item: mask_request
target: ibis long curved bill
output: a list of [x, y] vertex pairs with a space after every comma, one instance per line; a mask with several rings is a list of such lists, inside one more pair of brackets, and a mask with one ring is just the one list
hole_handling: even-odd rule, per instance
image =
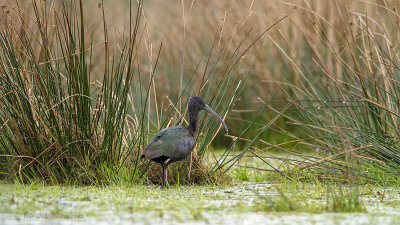
[[208, 105], [206, 105], [204, 106], [204, 110], [205, 110], [220, 121], [220, 122], [224, 127], [226, 131], [227, 134], [228, 132], [228, 130], [227, 126], [217, 113], [211, 109]]

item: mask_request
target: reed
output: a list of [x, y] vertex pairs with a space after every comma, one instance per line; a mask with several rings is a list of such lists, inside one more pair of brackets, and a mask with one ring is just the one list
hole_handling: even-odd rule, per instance
[[[147, 176], [151, 182], [157, 182], [158, 178], [152, 180], [151, 165], [140, 159], [140, 153], [153, 134], [163, 128], [179, 124], [186, 124], [186, 102], [191, 96], [201, 95], [224, 119], [238, 99], [246, 83], [251, 66], [246, 67], [243, 56], [247, 51], [238, 51], [231, 55], [224, 52], [217, 54], [210, 53], [208, 58], [197, 62], [197, 66], [188, 76], [182, 72], [180, 81], [172, 84], [178, 91], [176, 96], [169, 96], [156, 88], [167, 78], [173, 80], [173, 75], [160, 75], [157, 67], [163, 50], [163, 42], [158, 42], [156, 49], [150, 40], [142, 1], [130, 3], [129, 18], [123, 33], [109, 36], [110, 30], [107, 20], [105, 5], [92, 2], [74, 1], [51, 2], [47, 1], [35, 1], [31, 3], [8, 3], [2, 10], [0, 37], [0, 102], [0, 168], [2, 179], [18, 179], [22, 182], [43, 181], [49, 183], [98, 184], [143, 182]], [[202, 159], [220, 128], [208, 118], [202, 118], [202, 131], [193, 157]], [[177, 165], [180, 183], [189, 181], [191, 171], [199, 168], [201, 179], [193, 179], [196, 183], [207, 179], [207, 169], [202, 160], [189, 160]], [[90, 6], [96, 6], [101, 18], [102, 25], [93, 27], [87, 21], [93, 14], [86, 15]], [[205, 65], [205, 69], [199, 73], [198, 67]], [[197, 86], [192, 83], [201, 80], [201, 85]]]
[[[280, 64], [286, 65], [284, 80], [274, 80], [283, 94], [273, 100], [277, 102], [268, 109], [276, 113], [286, 110], [282, 117], [291, 130], [277, 124], [273, 129], [290, 140], [274, 143], [265, 138], [261, 138], [252, 146], [255, 157], [262, 161], [268, 158], [278, 158], [268, 153], [273, 150], [287, 155], [279, 158], [283, 162], [278, 168], [268, 165], [265, 169], [274, 171], [279, 175], [292, 176], [302, 174], [302, 179], [307, 179], [310, 169], [318, 179], [355, 180], [360, 183], [369, 182], [380, 182], [391, 183], [396, 182], [399, 171], [399, 96], [399, 60], [398, 31], [399, 18], [397, 1], [386, 1], [379, 3], [367, 1], [352, 3], [344, 1], [334, 1], [324, 4], [333, 6], [322, 9], [315, 0], [298, 4], [289, 2], [283, 3], [296, 8], [296, 13], [291, 14], [290, 19], [299, 37], [281, 31], [279, 40], [270, 35], [269, 39], [280, 52]], [[282, 108], [281, 103], [293, 105], [288, 109]], [[265, 82], [272, 82], [268, 78]]]

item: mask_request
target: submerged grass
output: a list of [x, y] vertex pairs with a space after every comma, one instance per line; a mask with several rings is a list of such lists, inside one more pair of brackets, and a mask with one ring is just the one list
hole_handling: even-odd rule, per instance
[[[393, 218], [400, 213], [396, 208], [400, 203], [397, 189], [391, 189], [387, 187], [368, 186], [358, 189], [338, 185], [331, 186], [320, 183], [297, 184], [289, 183], [263, 184], [251, 182], [247, 182], [228, 186], [221, 185], [215, 186], [208, 185], [200, 186], [196, 185], [176, 186], [172, 187], [168, 190], [161, 190], [156, 186], [123, 186], [125, 185], [103, 187], [99, 186], [44, 186], [35, 182], [29, 185], [9, 184], [1, 184], [0, 188], [5, 194], [0, 196], [0, 213], [16, 214], [17, 215], [45, 213], [56, 213], [60, 215], [74, 215], [86, 219], [90, 218], [119, 217], [129, 218], [135, 221], [142, 219], [153, 221], [170, 219], [174, 221], [206, 220], [211, 217], [227, 213], [231, 216], [254, 215], [249, 213], [259, 212], [259, 216], [279, 215], [284, 216], [288, 213], [300, 215], [304, 213], [310, 214], [343, 213], [358, 213], [353, 215], [362, 215], [368, 217], [388, 216]], [[386, 211], [389, 207], [394, 210]], [[331, 194], [333, 189], [336, 194]]]
[[[333, 187], [328, 184], [327, 187], [321, 188], [325, 191], [320, 190], [320, 193], [316, 193], [310, 194], [309, 192], [299, 191], [300, 187], [290, 188], [284, 186], [284, 190], [277, 188], [279, 195], [271, 197], [260, 196], [263, 201], [260, 202], [259, 209], [263, 211], [274, 212], [294, 212], [317, 213], [329, 212], [342, 213], [366, 212], [365, 204], [362, 199], [357, 186], [349, 188], [341, 185]], [[317, 183], [313, 185], [308, 184], [315, 187], [321, 185]]]

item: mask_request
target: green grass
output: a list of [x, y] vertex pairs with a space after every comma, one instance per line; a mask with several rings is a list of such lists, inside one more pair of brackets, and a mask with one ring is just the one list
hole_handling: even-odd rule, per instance
[[[338, 186], [322, 185], [318, 183], [313, 184], [287, 185], [283, 185], [282, 189], [277, 187], [278, 196], [269, 197], [261, 196], [262, 200], [259, 206], [261, 211], [276, 212], [294, 212], [317, 213], [329, 212], [340, 213], [347, 213], [366, 212], [365, 204], [361, 198], [359, 191], [359, 187], [348, 187], [340, 185]], [[317, 188], [317, 190], [312, 190], [312, 188]]]
[[[142, 17], [142, 1], [137, 2], [131, 1], [129, 19], [125, 27], [128, 36], [119, 41], [110, 41], [105, 14], [101, 19], [102, 27], [89, 31], [84, 1], [75, 0], [70, 2], [62, 1], [53, 5], [48, 2], [39, 2], [25, 3], [15, 7], [12, 12], [1, 10], [4, 15], [11, 14], [15, 20], [2, 23], [0, 30], [0, 85], [0, 178], [8, 180], [18, 179], [24, 183], [43, 181], [52, 184], [114, 184], [151, 182], [156, 184], [159, 177], [153, 176], [155, 167], [140, 159], [140, 154], [153, 134], [166, 127], [177, 125], [187, 125], [187, 101], [191, 96], [200, 95], [224, 119], [242, 93], [252, 67], [242, 65], [242, 57], [247, 50], [236, 52], [223, 58], [218, 55], [210, 54], [208, 60], [202, 60], [197, 63], [213, 70], [201, 72], [196, 69], [188, 75], [181, 73], [181, 82], [176, 87], [179, 94], [165, 98], [165, 93], [158, 93], [154, 83], [163, 81], [157, 77], [157, 63], [162, 50], [162, 43], [157, 44], [157, 50], [153, 57], [148, 56], [145, 51], [151, 44], [142, 39], [148, 31]], [[190, 171], [195, 170], [199, 176], [195, 181], [199, 183], [216, 182], [215, 175], [208, 175], [208, 169], [202, 160], [207, 150], [221, 128], [211, 117], [202, 116], [200, 134], [195, 152], [196, 164], [188, 159], [171, 167], [175, 174], [180, 173], [180, 183], [190, 183]], [[25, 11], [33, 19], [24, 24]], [[205, 81], [198, 87], [192, 83], [195, 79]], [[100, 44], [92, 42], [100, 39], [104, 40]], [[97, 33], [98, 37], [90, 38], [92, 33]], [[104, 10], [100, 3], [99, 10]], [[160, 102], [160, 97], [167, 102]]]
[[0, 213], [8, 213], [20, 215], [26, 214], [51, 213], [59, 215], [69, 215], [85, 218], [91, 217], [100, 218], [105, 215], [116, 217], [133, 215], [137, 218], [152, 218], [162, 215], [173, 218], [173, 221], [188, 221], [195, 220], [206, 221], [210, 215], [227, 212], [231, 215], [237, 215], [255, 212], [271, 215], [275, 213], [298, 213], [323, 214], [332, 212], [337, 213], [361, 213], [368, 217], [377, 216], [393, 216], [390, 212], [384, 213], [389, 207], [394, 209], [400, 205], [400, 200], [397, 194], [398, 188], [388, 187], [368, 186], [358, 189], [338, 185], [332, 186], [320, 183], [311, 183], [297, 184], [289, 183], [259, 184], [251, 182], [249, 183], [241, 183], [230, 186], [219, 185], [215, 186], [201, 186], [193, 185], [177, 186], [167, 190], [161, 190], [156, 186], [91, 186], [87, 187], [77, 186], [44, 186], [35, 182], [29, 185], [11, 184], [1, 184], [0, 188], [4, 193], [0, 199]]

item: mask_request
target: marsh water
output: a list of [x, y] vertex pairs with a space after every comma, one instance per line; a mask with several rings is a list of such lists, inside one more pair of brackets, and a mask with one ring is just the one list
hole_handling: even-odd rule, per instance
[[[176, 186], [166, 190], [161, 190], [156, 186], [144, 186], [122, 187], [118, 186], [98, 187], [73, 187], [7, 184], [0, 184], [1, 195], [0, 200], [0, 224], [33, 224], [37, 225], [70, 224], [86, 224], [90, 225], [111, 224], [400, 224], [400, 188], [377, 188], [366, 187], [361, 191], [362, 200], [365, 206], [365, 211], [354, 213], [327, 213], [305, 212], [301, 209], [288, 212], [281, 212], [263, 207], [266, 200], [273, 197], [279, 196], [279, 184], [274, 184], [250, 182], [238, 182], [228, 186]], [[307, 200], [313, 204], [325, 204], [326, 200], [317, 195], [318, 187], [310, 185], [298, 191], [309, 194]]]

